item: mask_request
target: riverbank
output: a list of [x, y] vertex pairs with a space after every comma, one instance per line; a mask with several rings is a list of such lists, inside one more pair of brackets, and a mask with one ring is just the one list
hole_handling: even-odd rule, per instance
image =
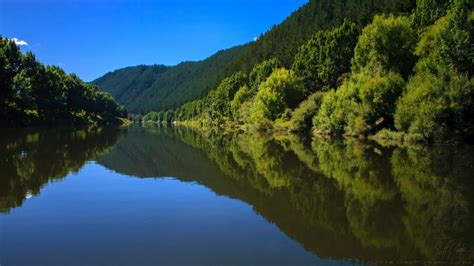
[[[383, 146], [403, 146], [418, 145], [441, 144], [456, 144], [463, 143], [463, 140], [437, 141], [439, 142], [430, 141], [420, 134], [413, 134], [388, 130], [384, 129], [373, 135], [351, 135], [347, 134], [340, 136], [336, 136], [327, 134], [323, 134], [319, 131], [314, 129], [303, 131], [292, 130], [289, 122], [272, 123], [268, 121], [255, 125], [236, 125], [232, 123], [218, 126], [210, 126], [199, 120], [193, 120], [191, 121], [176, 121], [172, 124], [179, 126], [187, 127], [202, 131], [218, 131], [232, 133], [234, 132], [261, 134], [281, 136], [289, 135], [291, 138], [310, 139], [349, 139], [370, 141], [375, 142]], [[159, 123], [151, 123], [147, 122], [146, 124], [161, 124]]]
[[91, 127], [114, 126], [129, 126], [132, 122], [126, 118], [107, 115], [89, 114], [82, 112], [76, 113], [72, 113], [65, 115], [54, 116], [54, 118], [48, 118], [47, 116], [41, 115], [34, 111], [24, 112], [8, 113], [4, 119], [0, 119], [0, 128], [12, 128], [33, 127], [56, 126], [63, 127], [86, 126]]

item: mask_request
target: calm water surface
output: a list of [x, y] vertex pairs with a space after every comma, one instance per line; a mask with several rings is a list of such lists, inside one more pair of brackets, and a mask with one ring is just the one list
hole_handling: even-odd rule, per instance
[[474, 148], [470, 146], [399, 147], [352, 141], [303, 141], [294, 137], [269, 137], [239, 134], [202, 133], [182, 128], [132, 128], [127, 129], [77, 130], [56, 129], [40, 130], [0, 130], [0, 265], [285, 265], [420, 264], [424, 263], [473, 265], [474, 257]]

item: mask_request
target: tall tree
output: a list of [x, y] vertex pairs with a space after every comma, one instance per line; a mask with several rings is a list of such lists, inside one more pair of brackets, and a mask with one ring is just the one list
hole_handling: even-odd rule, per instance
[[306, 96], [313, 92], [336, 87], [338, 79], [345, 73], [350, 72], [351, 61], [357, 41], [358, 33], [357, 25], [346, 20], [341, 26], [330, 30], [320, 31], [315, 34], [307, 43], [301, 46], [294, 60], [293, 69], [298, 76], [302, 78]]

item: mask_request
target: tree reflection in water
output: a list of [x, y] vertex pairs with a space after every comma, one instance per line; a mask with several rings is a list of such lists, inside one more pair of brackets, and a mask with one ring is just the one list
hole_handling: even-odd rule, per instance
[[88, 160], [96, 160], [105, 167], [126, 175], [147, 178], [171, 176], [185, 182], [197, 182], [211, 189], [217, 194], [241, 200], [252, 206], [256, 212], [319, 257], [365, 263], [387, 261], [397, 264], [419, 260], [445, 263], [474, 261], [474, 216], [472, 212], [474, 208], [474, 148], [469, 146], [384, 147], [376, 144], [351, 140], [328, 141], [320, 139], [306, 142], [295, 136], [260, 136], [253, 134], [226, 134], [215, 132], [200, 132], [185, 128], [132, 128], [121, 132], [112, 130], [72, 131], [50, 130], [35, 132], [2, 131], [0, 170], [0, 209], [4, 212], [19, 206], [29, 194], [37, 194], [42, 186], [48, 182], [62, 178], [71, 172], [78, 171]]
[[[140, 133], [150, 135], [149, 139], [142, 136], [139, 141], [132, 136], [129, 141], [135, 140], [135, 152], [141, 151], [141, 156], [157, 158], [156, 164], [152, 165], [161, 169], [159, 157], [166, 156], [168, 169], [181, 169], [181, 173], [163, 171], [161, 175], [174, 176], [182, 180], [202, 183], [218, 193], [243, 200], [254, 207], [255, 211], [276, 225], [288, 235], [298, 241], [307, 249], [322, 257], [337, 259], [350, 259], [363, 262], [386, 260], [400, 262], [419, 260], [438, 262], [470, 261], [474, 260], [473, 199], [474, 148], [469, 146], [383, 147], [377, 144], [352, 140], [335, 141], [315, 140], [311, 143], [305, 143], [295, 136], [260, 136], [253, 134], [222, 134], [214, 132], [203, 133], [184, 128], [156, 128]], [[129, 150], [126, 137], [118, 146], [125, 145], [120, 150]], [[144, 164], [142, 169], [148, 169], [150, 175], [154, 176], [149, 164]], [[135, 157], [136, 161], [128, 163], [136, 166], [142, 159]], [[205, 158], [210, 159], [219, 169], [215, 169]], [[190, 146], [199, 149], [191, 152]], [[165, 149], [165, 155], [158, 155]], [[169, 158], [180, 158], [173, 161]]]
[[108, 152], [116, 142], [120, 134], [118, 130], [110, 129], [84, 129], [80, 130], [58, 129], [29, 130], [19, 129], [1, 129], [0, 135], [0, 212], [8, 212], [12, 208], [21, 206], [25, 198], [39, 194], [41, 189], [45, 184], [62, 179], [69, 173], [79, 171], [86, 162], [97, 159], [100, 155]]

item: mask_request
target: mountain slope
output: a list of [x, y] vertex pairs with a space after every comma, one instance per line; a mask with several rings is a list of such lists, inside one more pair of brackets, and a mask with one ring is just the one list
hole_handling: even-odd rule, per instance
[[170, 67], [158, 65], [147, 66], [143, 65], [124, 68], [107, 74], [95, 81], [103, 87], [110, 88], [108, 91], [116, 98], [122, 101], [128, 101], [132, 100], [141, 93], [140, 88], [145, 88], [151, 86], [158, 76], [162, 73], [170, 69]]
[[415, 4], [415, 0], [382, 0], [378, 1], [368, 0], [311, 0], [295, 12], [279, 25], [275, 26], [261, 37], [258, 41], [221, 51], [204, 60], [196, 62], [185, 62], [173, 67], [155, 66], [141, 66], [125, 68], [110, 73], [92, 82], [102, 90], [109, 92], [116, 98], [118, 102], [125, 105], [130, 112], [143, 113], [175, 108], [182, 104], [203, 96], [218, 85], [222, 79], [237, 71], [247, 72], [257, 63], [276, 56], [285, 66], [289, 67], [299, 47], [304, 43], [317, 31], [339, 25], [346, 19], [356, 22], [361, 27], [369, 22], [373, 15], [377, 13], [403, 13], [411, 11]]

